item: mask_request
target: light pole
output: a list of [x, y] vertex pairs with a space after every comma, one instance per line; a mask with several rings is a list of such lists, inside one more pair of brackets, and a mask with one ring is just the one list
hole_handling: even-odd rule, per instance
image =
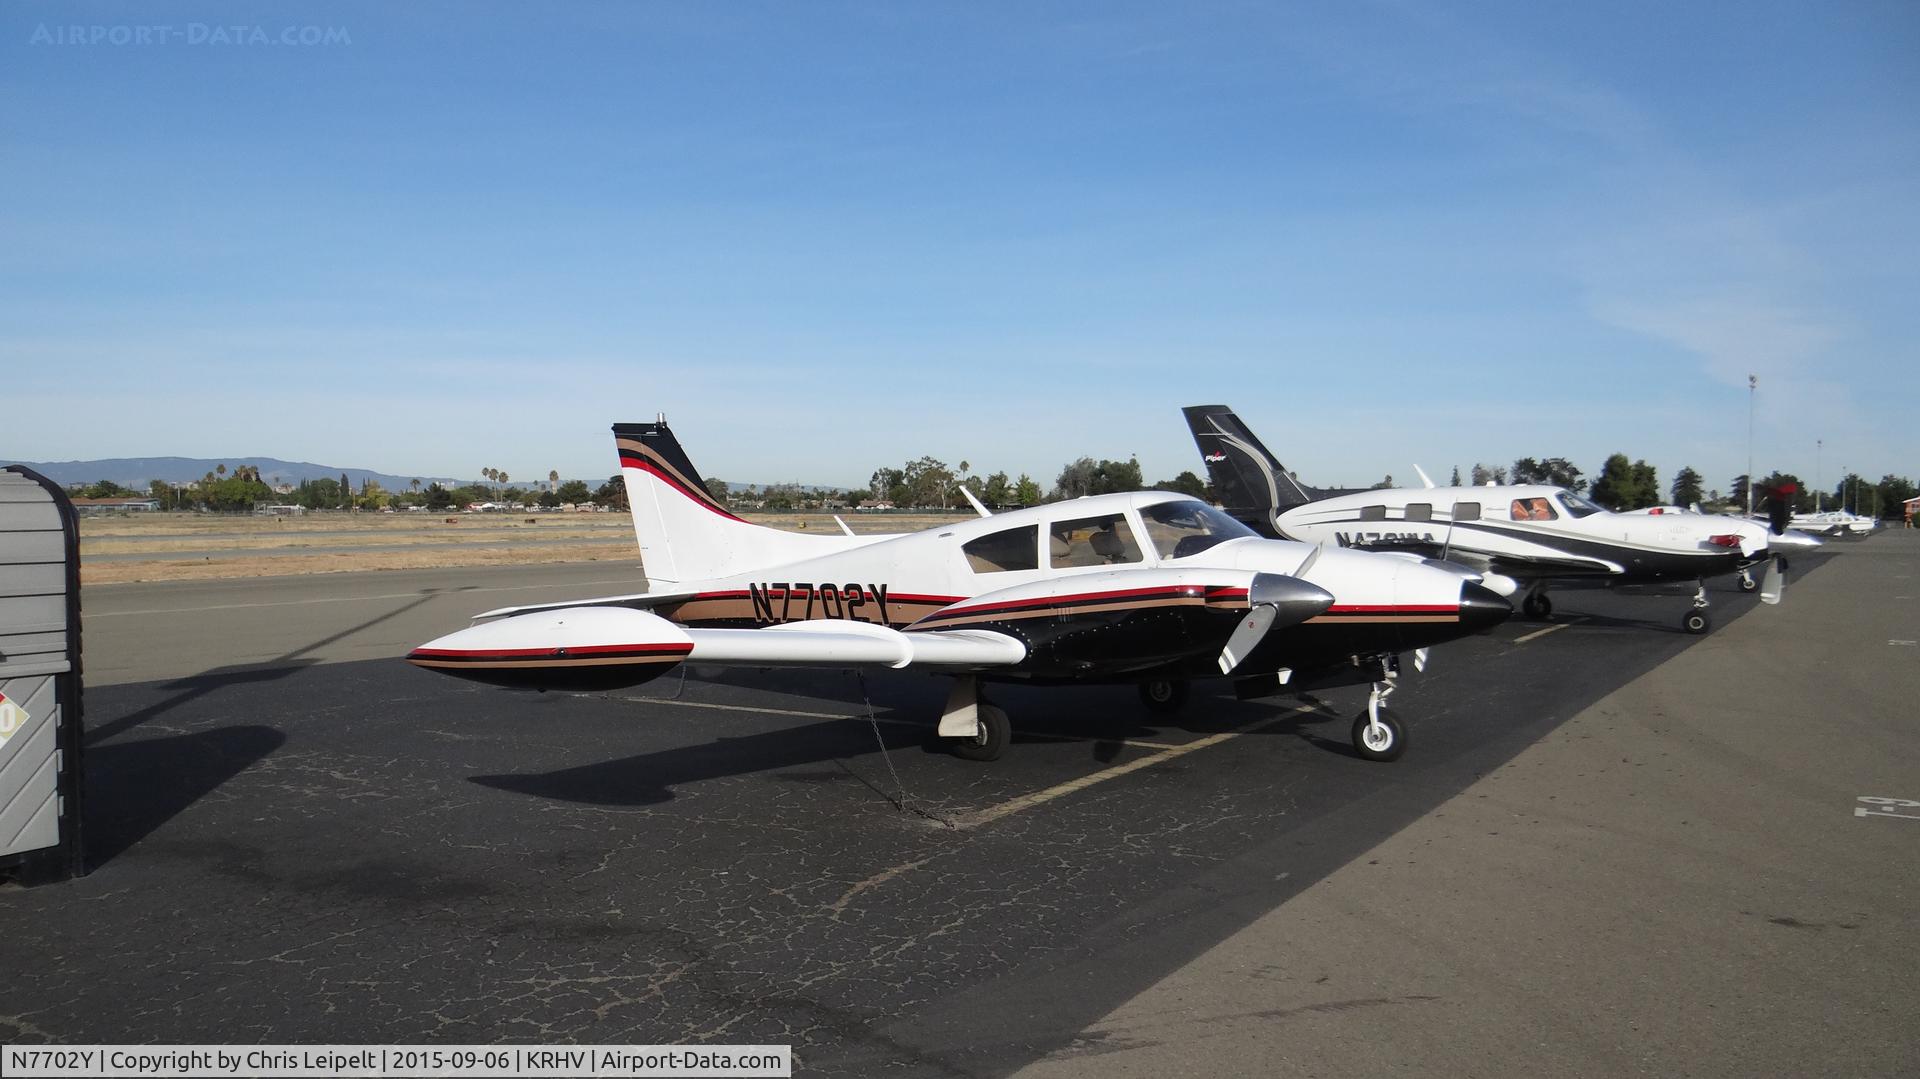
[[1822, 499], [1822, 471], [1821, 458], [1823, 450], [1823, 440], [1817, 438], [1816, 443], [1816, 513], [1820, 512]]
[[1754, 483], [1753, 464], [1754, 400], [1755, 390], [1757, 386], [1757, 375], [1749, 374], [1749, 438], [1746, 483], [1746, 514], [1750, 517], [1753, 511], [1753, 489]]

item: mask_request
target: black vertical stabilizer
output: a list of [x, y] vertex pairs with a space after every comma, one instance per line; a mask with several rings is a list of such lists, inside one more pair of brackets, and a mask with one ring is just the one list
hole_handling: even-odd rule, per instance
[[1322, 497], [1322, 493], [1297, 482], [1229, 407], [1220, 405], [1188, 406], [1183, 411], [1207, 469], [1210, 482], [1228, 512], [1266, 532], [1272, 532], [1272, 517], [1277, 513]]

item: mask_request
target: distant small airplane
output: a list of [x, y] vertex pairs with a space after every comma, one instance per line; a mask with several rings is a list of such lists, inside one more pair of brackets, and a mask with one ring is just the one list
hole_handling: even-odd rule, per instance
[[1488, 629], [1511, 615], [1511, 604], [1454, 567], [1437, 568], [1386, 555], [1263, 539], [1235, 519], [1193, 498], [1163, 491], [1102, 495], [990, 515], [894, 537], [784, 532], [743, 521], [714, 499], [663, 419], [613, 428], [651, 592], [488, 611], [471, 626], [413, 649], [407, 659], [424, 668], [493, 684], [532, 688], [599, 689], [643, 684], [682, 663], [745, 667], [880, 667], [929, 671], [954, 678], [937, 730], [963, 758], [993, 761], [1011, 740], [1008, 715], [982, 695], [982, 682], [1136, 683], [1148, 708], [1167, 713], [1183, 706], [1193, 679], [1227, 677], [1242, 697], [1371, 683], [1368, 706], [1351, 727], [1354, 747], [1364, 759], [1393, 760], [1405, 750], [1406, 731], [1382, 710], [1408, 650], [1421, 666], [1427, 647]]
[[1738, 572], [1771, 556], [1761, 601], [1777, 605], [1785, 591], [1784, 574], [1767, 531], [1733, 519], [1692, 515], [1616, 514], [1565, 488], [1537, 484], [1438, 487], [1321, 491], [1300, 484], [1227, 406], [1209, 405], [1183, 409], [1215, 490], [1230, 513], [1267, 535], [1360, 550], [1387, 551], [1455, 563], [1480, 574], [1482, 583], [1502, 595], [1522, 594], [1521, 609], [1533, 619], [1551, 616], [1548, 588], [1633, 588], [1639, 591], [1668, 591], [1698, 584], [1681, 626], [1689, 633], [1706, 633], [1711, 625], [1705, 578]]

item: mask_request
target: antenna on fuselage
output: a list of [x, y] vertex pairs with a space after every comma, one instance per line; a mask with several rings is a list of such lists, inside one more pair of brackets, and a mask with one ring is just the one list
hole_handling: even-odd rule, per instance
[[1436, 485], [1420, 466], [1416, 463], [1413, 467], [1421, 480], [1424, 488], [1433, 489]]

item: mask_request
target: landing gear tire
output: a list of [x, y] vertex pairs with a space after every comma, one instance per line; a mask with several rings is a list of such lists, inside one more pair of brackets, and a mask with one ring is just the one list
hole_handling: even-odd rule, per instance
[[1175, 714], [1183, 710], [1189, 698], [1190, 684], [1184, 680], [1157, 680], [1141, 683], [1138, 688], [1141, 701], [1149, 712], [1165, 715]]
[[1366, 711], [1357, 716], [1352, 728], [1352, 743], [1357, 753], [1364, 759], [1377, 762], [1389, 762], [1397, 760], [1405, 751], [1406, 737], [1402, 724], [1383, 712], [1378, 716], [1377, 725]]
[[1549, 598], [1543, 594], [1529, 594], [1523, 599], [1522, 608], [1524, 614], [1530, 619], [1544, 619], [1551, 616], [1553, 607]]
[[1756, 591], [1759, 587], [1759, 582], [1748, 572], [1743, 571], [1738, 579], [1738, 583], [1739, 589], [1743, 592], [1750, 593]]
[[973, 737], [952, 739], [954, 753], [963, 759], [981, 762], [992, 762], [1002, 756], [1010, 743], [1011, 737], [1010, 721], [1005, 710], [981, 700], [978, 705], [978, 727]]
[[1687, 612], [1683, 618], [1682, 623], [1683, 628], [1687, 633], [1695, 635], [1703, 635], [1711, 629], [1711, 621], [1707, 612], [1702, 609], [1695, 609]]

